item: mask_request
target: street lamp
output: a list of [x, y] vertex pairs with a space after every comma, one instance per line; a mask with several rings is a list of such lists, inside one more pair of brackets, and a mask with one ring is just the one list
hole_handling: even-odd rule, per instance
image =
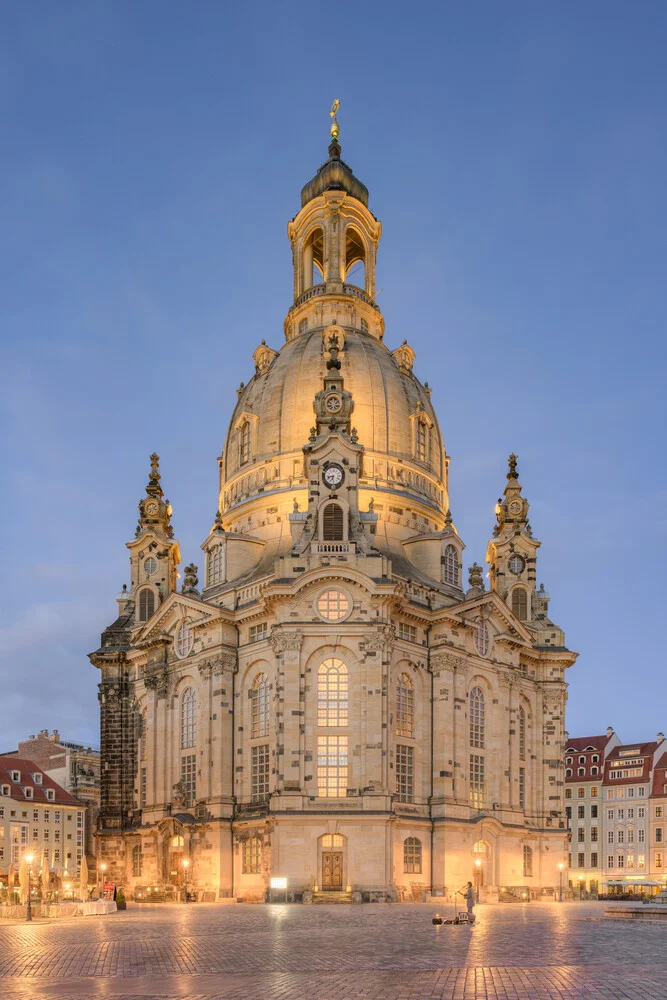
[[100, 879], [98, 876], [98, 897], [102, 898], [103, 894], [104, 884], [104, 874], [108, 866], [104, 863], [99, 864], [99, 870], [101, 873], [101, 885], [100, 883]]
[[579, 899], [581, 900], [583, 897], [583, 877], [581, 874], [579, 877], [578, 875], [579, 891]]
[[481, 871], [482, 861], [479, 857], [475, 860], [476, 872], [476, 904], [479, 904], [480, 893]]
[[559, 902], [563, 902], [563, 887], [564, 869], [564, 865], [562, 862], [558, 864], [559, 872]]
[[28, 874], [28, 891], [27, 910], [26, 921], [32, 921], [31, 892], [31, 866], [34, 859], [32, 855], [26, 855], [24, 860], [26, 862]]
[[187, 904], [188, 898], [187, 877], [189, 864], [190, 864], [189, 859], [183, 859], [182, 863], [184, 872], [184, 900]]

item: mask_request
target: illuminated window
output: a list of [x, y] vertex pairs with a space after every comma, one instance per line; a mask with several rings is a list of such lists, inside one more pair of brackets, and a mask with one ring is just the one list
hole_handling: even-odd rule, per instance
[[261, 802], [266, 800], [269, 795], [269, 780], [270, 770], [269, 745], [260, 745], [251, 747], [251, 793], [253, 802]]
[[594, 868], [598, 867], [598, 855], [596, 852], [592, 852], [594, 853], [591, 853], [591, 867]]
[[196, 694], [193, 688], [187, 688], [183, 695], [181, 705], [181, 749], [184, 749], [196, 746], [197, 737], [196, 728], [196, 721], [197, 705]]
[[344, 839], [342, 835], [338, 834], [328, 834], [321, 837], [322, 847], [325, 848], [335, 848], [344, 846]]
[[348, 765], [348, 736], [318, 736], [317, 766], [318, 793], [319, 797], [342, 797], [347, 795]]
[[132, 851], [132, 871], [133, 877], [140, 877], [143, 873], [143, 857], [141, 845], [136, 845]]
[[515, 588], [512, 593], [512, 612], [519, 620], [524, 621], [528, 618], [527, 610], [527, 592], [522, 588]]
[[422, 872], [422, 846], [421, 842], [418, 838], [408, 837], [404, 842], [404, 873], [419, 874]]
[[473, 808], [480, 809], [484, 808], [486, 787], [485, 784], [485, 760], [484, 756], [474, 754], [470, 754], [469, 779], [469, 794], [470, 802]]
[[459, 586], [459, 567], [457, 551], [455, 547], [451, 545], [447, 545], [443, 557], [443, 582], [456, 586]]
[[320, 665], [318, 672], [318, 726], [348, 726], [348, 675], [347, 668], [341, 660], [334, 658], [329, 658]]
[[519, 756], [521, 760], [525, 760], [526, 756], [526, 715], [523, 707], [519, 707]]
[[266, 675], [262, 673], [256, 676], [253, 682], [251, 690], [251, 739], [268, 736], [269, 732], [269, 683]]
[[176, 655], [180, 658], [184, 658], [188, 656], [192, 649], [194, 641], [194, 637], [193, 632], [187, 620], [184, 620], [177, 631], [175, 642], [175, 647]]
[[485, 704], [484, 695], [480, 688], [476, 687], [471, 690], [469, 697], [469, 709], [470, 717], [469, 721], [470, 739], [470, 745], [474, 747], [485, 748]]
[[318, 597], [316, 604], [316, 610], [321, 617], [328, 621], [336, 622], [341, 621], [346, 618], [351, 609], [351, 603], [349, 598], [344, 592], [337, 590], [327, 590]]
[[155, 608], [155, 595], [152, 589], [144, 588], [139, 592], [139, 621], [148, 621], [150, 617], [154, 614]]
[[242, 424], [239, 430], [239, 465], [247, 464], [251, 458], [251, 444], [252, 434], [250, 422], [246, 419]]
[[662, 868], [663, 866], [663, 857], [662, 853], [656, 853], [655, 856], [655, 867], [658, 868]]
[[568, 787], [565, 791], [565, 798], [568, 799], [572, 798], [572, 789]]
[[584, 798], [586, 793], [586, 789], [583, 787], [579, 787], [577, 790], [577, 794], [579, 798]]
[[527, 845], [524, 845], [523, 850], [523, 877], [531, 877], [533, 874], [533, 852], [531, 847]]
[[322, 537], [324, 541], [339, 541], [344, 539], [344, 514], [343, 509], [339, 504], [333, 503], [329, 503], [324, 508], [323, 512], [322, 533]]
[[596, 786], [592, 786], [590, 790], [590, 793], [591, 797], [598, 797], [599, 790]]
[[598, 840], [598, 827], [594, 826], [595, 827], [591, 827], [591, 841], [593, 842], [597, 842]]
[[395, 765], [396, 775], [396, 792], [398, 801], [408, 803], [414, 801], [414, 749], [410, 746], [396, 745]]
[[414, 738], [414, 688], [413, 681], [407, 674], [403, 673], [398, 680], [396, 692], [396, 735], [410, 738]]
[[181, 758], [181, 781], [187, 802], [191, 805], [196, 796], [196, 755], [188, 755]]
[[254, 836], [249, 838], [243, 842], [242, 863], [242, 870], [244, 874], [259, 874], [261, 871], [262, 849], [262, 843], [259, 837]]

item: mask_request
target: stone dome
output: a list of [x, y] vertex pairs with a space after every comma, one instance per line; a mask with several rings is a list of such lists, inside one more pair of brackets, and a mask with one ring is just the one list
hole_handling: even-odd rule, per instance
[[[362, 480], [368, 490], [390, 493], [397, 504], [412, 498], [424, 514], [433, 518], [430, 529], [440, 530], [447, 507], [446, 460], [442, 437], [429, 393], [411, 371], [414, 352], [405, 344], [392, 353], [379, 339], [361, 330], [347, 328], [341, 332], [345, 343], [340, 353], [345, 389], [353, 394], [354, 408], [351, 422], [365, 451]], [[262, 496], [269, 506], [285, 493], [306, 492], [308, 484], [300, 462], [314, 422], [313, 399], [321, 389], [326, 372], [325, 329], [308, 330], [286, 343], [277, 355], [272, 350], [263, 372], [261, 368], [241, 391], [232, 417], [221, 460], [221, 485], [220, 506], [228, 528], [235, 521], [240, 508]], [[415, 450], [415, 420], [423, 424], [429, 437], [426, 460], [419, 460]], [[252, 429], [251, 455], [243, 451], [242, 434]]]

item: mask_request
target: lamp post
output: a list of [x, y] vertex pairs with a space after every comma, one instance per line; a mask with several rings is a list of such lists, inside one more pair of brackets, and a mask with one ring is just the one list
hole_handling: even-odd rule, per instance
[[183, 859], [182, 863], [183, 867], [184, 875], [184, 900], [186, 904], [188, 901], [188, 888], [187, 879], [189, 864], [190, 864], [189, 859]]
[[27, 866], [28, 880], [28, 889], [27, 910], [26, 921], [32, 921], [31, 892], [31, 866], [34, 859], [32, 855], [25, 855], [25, 861]]
[[98, 878], [98, 897], [102, 899], [104, 887], [104, 874], [108, 866], [104, 863], [99, 864], [99, 870], [101, 874], [101, 878], [102, 879]]
[[579, 899], [581, 900], [583, 897], [583, 876], [578, 876], [579, 892]]
[[476, 904], [479, 904], [480, 896], [480, 885], [482, 873], [482, 861], [479, 857], [475, 861], [476, 870], [475, 875], [475, 879], [476, 887], [475, 892], [476, 900]]
[[564, 869], [564, 865], [562, 862], [558, 864], [559, 872], [559, 902], [563, 902], [563, 887]]

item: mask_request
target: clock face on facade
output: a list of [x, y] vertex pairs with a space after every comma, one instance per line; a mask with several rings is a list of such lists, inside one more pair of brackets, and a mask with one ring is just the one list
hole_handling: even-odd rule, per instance
[[344, 478], [344, 470], [337, 464], [331, 464], [324, 470], [322, 478], [325, 485], [333, 489], [341, 485]]
[[518, 575], [523, 571], [525, 564], [524, 560], [520, 555], [515, 554], [510, 558], [509, 563], [509, 569], [513, 574]]
[[336, 413], [340, 411], [342, 404], [340, 397], [333, 395], [326, 398], [325, 404], [327, 411], [331, 413]]
[[514, 500], [510, 502], [508, 507], [509, 513], [513, 515], [517, 515], [521, 513], [522, 509], [522, 504], [520, 500]]
[[158, 505], [153, 501], [149, 501], [145, 506], [145, 513], [149, 516], [155, 516], [158, 511]]

